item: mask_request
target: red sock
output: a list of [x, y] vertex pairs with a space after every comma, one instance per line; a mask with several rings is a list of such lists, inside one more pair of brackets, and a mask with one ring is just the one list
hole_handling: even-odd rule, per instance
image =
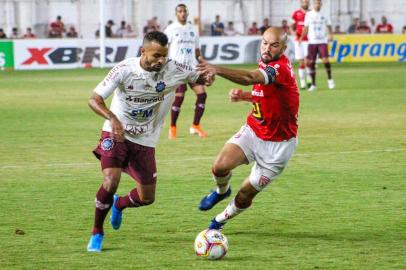
[[207, 94], [205, 93], [200, 93], [202, 94], [198, 94], [197, 97], [195, 105], [195, 111], [193, 124], [195, 125], [199, 125], [205, 109], [205, 103], [207, 96]]
[[94, 221], [93, 234], [104, 234], [103, 229], [103, 224], [106, 217], [111, 207], [113, 200], [114, 193], [110, 193], [108, 192], [101, 186], [98, 191], [96, 195], [96, 200], [95, 217]]
[[136, 188], [132, 190], [131, 190], [129, 194], [123, 197], [119, 197], [119, 198], [116, 203], [115, 206], [117, 209], [122, 210], [128, 207], [140, 207], [145, 205], [143, 201], [140, 198], [137, 190]]

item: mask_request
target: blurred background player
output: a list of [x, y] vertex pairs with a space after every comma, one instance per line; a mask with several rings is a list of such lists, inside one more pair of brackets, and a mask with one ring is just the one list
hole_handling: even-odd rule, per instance
[[[165, 33], [168, 37], [169, 47], [169, 58], [174, 60], [179, 63], [194, 67], [196, 66], [198, 58], [201, 54], [199, 47], [199, 38], [194, 26], [194, 25], [187, 21], [188, 15], [187, 5], [180, 4], [175, 7], [176, 20], [165, 29]], [[193, 123], [189, 130], [191, 134], [196, 134], [201, 137], [207, 137], [207, 133], [203, 131], [200, 122], [204, 112], [207, 95], [204, 86], [194, 83], [190, 83], [189, 85], [196, 95], [195, 109]], [[175, 99], [172, 105], [171, 114], [171, 121], [168, 138], [171, 139], [176, 139], [176, 125], [187, 88], [187, 84], [181, 84], [176, 90], [176, 94]]]
[[[101, 252], [104, 235], [103, 224], [108, 212], [112, 208], [110, 222], [114, 230], [120, 229], [123, 210], [128, 207], [141, 207], [154, 203], [157, 177], [155, 154], [155, 147], [159, 139], [165, 117], [169, 111], [176, 86], [185, 82], [212, 83], [213, 77], [199, 74], [189, 66], [166, 60], [168, 51], [167, 45], [168, 40], [165, 34], [161, 32], [155, 31], [145, 35], [142, 46], [140, 57], [129, 58], [117, 64], [94, 90], [93, 94], [89, 101], [89, 105], [95, 113], [105, 118], [101, 137], [97, 148], [93, 151], [96, 157], [100, 159], [103, 177], [103, 182], [96, 194], [95, 205], [95, 216], [92, 234], [87, 248], [88, 252]], [[136, 182], [136, 187], [124, 196], [114, 195], [118, 187], [122, 171], [128, 173]], [[113, 93], [113, 99], [109, 110], [104, 101]]]
[[297, 141], [297, 121], [299, 105], [299, 94], [293, 70], [288, 58], [283, 54], [286, 49], [287, 35], [282, 28], [271, 27], [266, 30], [263, 36], [260, 48], [261, 56], [258, 69], [252, 71], [238, 70], [211, 65], [204, 61], [198, 65], [198, 70], [205, 73], [216, 74], [233, 82], [243, 85], [254, 85], [251, 91], [244, 91], [240, 89], [232, 89], [229, 94], [230, 100], [234, 102], [241, 101], [252, 102], [253, 108], [247, 119], [246, 124], [225, 145], [217, 157], [212, 169], [213, 176], [218, 188], [200, 201], [199, 209], [205, 211], [210, 209], [220, 201], [231, 195], [230, 180], [233, 169], [240, 165], [255, 161], [249, 177], [246, 178], [236, 196], [225, 209], [212, 220], [209, 226], [210, 229], [221, 229], [228, 220], [239, 214], [248, 208], [257, 194], [264, 189], [281, 174], [296, 149]]
[[335, 88], [335, 84], [332, 78], [331, 65], [329, 61], [328, 42], [333, 40], [333, 35], [330, 17], [327, 15], [321, 12], [322, 0], [313, 0], [313, 9], [306, 13], [304, 27], [299, 42], [303, 42], [304, 38], [308, 35], [308, 55], [307, 59], [312, 83], [308, 91], [313, 91], [317, 89], [316, 84], [316, 60], [318, 55], [321, 59], [326, 69], [328, 80], [328, 88], [331, 90]]
[[294, 45], [295, 58], [299, 63], [298, 73], [299, 77], [300, 85], [300, 89], [305, 89], [308, 85], [310, 88], [311, 81], [310, 74], [310, 70], [307, 66], [307, 62], [306, 60], [308, 53], [308, 39], [307, 35], [304, 36], [301, 42], [299, 42], [300, 37], [301, 37], [304, 26], [305, 15], [309, 10], [309, 0], [301, 0], [300, 2], [301, 8], [293, 12], [291, 19], [292, 19], [291, 28], [291, 32], [296, 34]]

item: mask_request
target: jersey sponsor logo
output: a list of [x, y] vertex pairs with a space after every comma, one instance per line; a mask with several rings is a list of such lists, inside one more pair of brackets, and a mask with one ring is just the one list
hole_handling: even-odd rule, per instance
[[135, 109], [130, 112], [130, 115], [135, 119], [142, 120], [151, 117], [153, 113], [153, 109], [149, 109], [145, 110], [141, 109]]
[[263, 187], [269, 184], [271, 181], [267, 176], [261, 175], [260, 179], [259, 177], [259, 182], [258, 182], [260, 187]]
[[251, 95], [254, 96], [260, 97], [264, 97], [264, 94], [262, 89], [260, 92], [253, 90], [252, 89]]
[[114, 141], [110, 138], [107, 138], [103, 139], [103, 140], [101, 144], [101, 148], [105, 151], [110, 151], [114, 146]]
[[177, 70], [183, 71], [184, 70], [193, 71], [193, 70], [189, 65], [180, 63], [176, 61], [174, 61], [175, 65], [177, 66]]
[[125, 129], [129, 134], [134, 135], [139, 135], [144, 133], [148, 131], [148, 126], [146, 125], [136, 126], [128, 124], [126, 124]]
[[166, 86], [165, 82], [161, 81], [157, 83], [155, 87], [155, 90], [159, 93], [163, 91], [164, 91], [164, 90]]
[[165, 100], [164, 99], [164, 95], [159, 95], [159, 96], [151, 98], [143, 98], [131, 96], [126, 96], [128, 97], [124, 100], [136, 103], [153, 103], [161, 101]]
[[180, 50], [181, 54], [192, 54], [193, 52], [194, 51], [190, 48], [181, 48]]
[[[93, 59], [99, 59], [99, 47], [85, 47], [84, 49], [76, 47], [42, 48], [30, 48], [26, 48], [30, 54], [28, 58], [21, 63], [21, 65], [30, 65], [34, 64], [45, 65], [54, 64], [91, 63], [93, 62]], [[106, 63], [120, 62], [120, 61], [124, 60], [127, 53], [128, 47], [124, 46], [118, 46], [114, 52], [114, 49], [116, 48], [106, 47]]]

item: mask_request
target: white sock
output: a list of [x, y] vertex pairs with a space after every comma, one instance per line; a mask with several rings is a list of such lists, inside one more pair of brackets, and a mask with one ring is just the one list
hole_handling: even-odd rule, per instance
[[311, 82], [311, 78], [310, 73], [311, 75], [311, 69], [307, 67], [306, 68], [306, 80], [309, 82]]
[[237, 208], [233, 199], [224, 210], [224, 211], [219, 214], [215, 217], [215, 220], [218, 222], [224, 222], [236, 216], [246, 210], [248, 208], [243, 209]]
[[213, 178], [217, 185], [217, 187], [216, 191], [218, 194], [222, 194], [226, 193], [230, 186], [230, 181], [232, 174], [231, 170], [226, 176], [217, 176], [213, 174]]
[[305, 76], [305, 69], [299, 68], [298, 71], [299, 78], [301, 87], [304, 87], [306, 85]]

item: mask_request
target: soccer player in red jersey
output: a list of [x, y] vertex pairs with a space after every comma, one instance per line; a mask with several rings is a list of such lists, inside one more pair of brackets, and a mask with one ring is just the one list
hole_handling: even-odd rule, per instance
[[252, 71], [238, 70], [226, 68], [209, 64], [203, 60], [198, 66], [198, 71], [216, 74], [233, 82], [243, 85], [253, 85], [252, 91], [244, 91], [240, 89], [232, 89], [229, 94], [231, 102], [244, 101], [252, 102], [252, 112], [248, 115], [246, 123], [225, 145], [217, 157], [212, 168], [213, 177], [217, 185], [217, 190], [204, 197], [200, 202], [199, 209], [204, 211], [210, 209], [220, 201], [231, 195], [230, 180], [233, 169], [240, 165], [255, 162], [249, 177], [246, 178], [236, 196], [223, 211], [214, 218], [209, 226], [210, 229], [221, 229], [227, 221], [248, 208], [251, 204], [255, 196], [279, 176], [285, 167], [296, 149], [297, 141], [299, 94], [293, 70], [288, 58], [283, 54], [286, 48], [287, 36], [281, 28], [271, 27], [264, 32], [260, 49], [261, 55], [258, 69]]
[[306, 78], [310, 85], [311, 80], [310, 75], [310, 71], [307, 67], [306, 58], [308, 54], [308, 42], [307, 35], [304, 37], [302, 42], [299, 42], [300, 37], [301, 37], [304, 26], [304, 22], [306, 13], [309, 9], [309, 0], [301, 0], [300, 2], [301, 6], [299, 10], [294, 11], [291, 18], [292, 22], [291, 27], [291, 32], [296, 34], [294, 43], [295, 49], [295, 58], [299, 63], [298, 76], [299, 74], [300, 88], [302, 89], [306, 88], [307, 84], [306, 83]]
[[388, 23], [387, 20], [386, 16], [382, 16], [381, 20], [381, 24], [378, 24], [375, 31], [377, 33], [393, 33], [393, 28], [392, 24]]

